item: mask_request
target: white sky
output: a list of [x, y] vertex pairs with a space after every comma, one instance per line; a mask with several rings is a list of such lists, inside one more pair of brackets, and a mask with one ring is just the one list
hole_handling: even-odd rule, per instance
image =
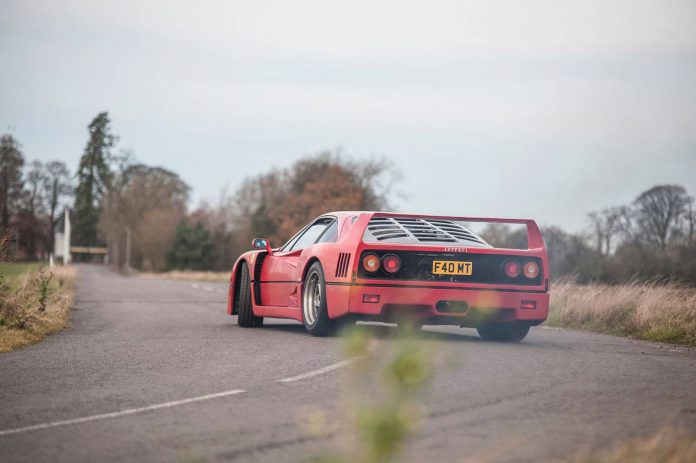
[[325, 148], [341, 147], [358, 159], [380, 154], [395, 161], [404, 176], [398, 188], [407, 198], [395, 200], [397, 209], [414, 212], [529, 217], [575, 230], [582, 228], [588, 211], [632, 201], [641, 191], [657, 183], [680, 183], [696, 195], [696, 2], [690, 1], [422, 1], [279, 2], [257, 1], [0, 1], [0, 131], [8, 129], [22, 142], [27, 159], [63, 159], [74, 169], [87, 139], [86, 125], [98, 111], [109, 110], [121, 147], [132, 149], [139, 160], [173, 169], [194, 187], [194, 203], [203, 198], [215, 199], [224, 185], [234, 190], [244, 178]]

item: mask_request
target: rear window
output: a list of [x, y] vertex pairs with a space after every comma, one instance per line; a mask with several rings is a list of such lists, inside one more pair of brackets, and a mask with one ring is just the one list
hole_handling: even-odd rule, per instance
[[515, 249], [528, 249], [528, 233], [526, 225], [522, 224], [507, 224], [480, 222], [478, 223], [466, 223], [466, 226], [492, 246], [496, 248]]

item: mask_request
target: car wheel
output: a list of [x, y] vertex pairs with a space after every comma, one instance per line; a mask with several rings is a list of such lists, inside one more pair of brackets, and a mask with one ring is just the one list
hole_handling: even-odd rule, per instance
[[318, 262], [314, 262], [306, 274], [304, 281], [302, 296], [302, 316], [304, 325], [309, 333], [316, 336], [325, 336], [333, 334], [336, 323], [328, 317], [328, 313], [326, 295], [326, 286], [324, 274], [321, 264]]
[[493, 341], [512, 342], [519, 342], [525, 338], [529, 331], [530, 327], [529, 323], [519, 322], [512, 322], [510, 323], [490, 324], [477, 328], [479, 335], [484, 339]]
[[237, 301], [238, 325], [241, 327], [259, 327], [263, 325], [263, 317], [254, 316], [252, 308], [252, 294], [249, 270], [247, 264], [243, 262], [240, 271], [239, 287], [237, 293], [238, 296]]

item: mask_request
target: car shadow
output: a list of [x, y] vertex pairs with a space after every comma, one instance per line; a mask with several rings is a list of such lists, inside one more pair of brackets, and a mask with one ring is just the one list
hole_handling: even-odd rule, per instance
[[[485, 341], [477, 335], [464, 330], [456, 333], [437, 331], [426, 328], [415, 332], [409, 335], [405, 335], [398, 327], [393, 325], [380, 323], [363, 323], [347, 326], [334, 337], [343, 338], [349, 336], [351, 332], [358, 332], [374, 339], [389, 340], [394, 340], [409, 336], [420, 340], [442, 342], [462, 342], [485, 343], [491, 341]], [[263, 329], [289, 333], [297, 333], [306, 336], [310, 336], [306, 331], [304, 325], [297, 323], [265, 323]]]

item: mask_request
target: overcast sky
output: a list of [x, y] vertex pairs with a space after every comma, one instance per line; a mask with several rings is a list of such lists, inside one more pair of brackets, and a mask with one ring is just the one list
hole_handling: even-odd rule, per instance
[[587, 211], [630, 202], [643, 190], [657, 183], [679, 183], [696, 195], [696, 2], [692, 1], [423, 1], [173, 1], [161, 2], [123, 1], [0, 0], [0, 130], [12, 132], [21, 142], [27, 159], [62, 159], [74, 170], [87, 140], [86, 124], [100, 111], [109, 110], [122, 148], [132, 149], [139, 161], [164, 166], [179, 173], [194, 189], [193, 206], [202, 198], [215, 199], [224, 186], [235, 189], [242, 179], [323, 149], [340, 147], [358, 159], [378, 155], [393, 159], [404, 175], [398, 188], [407, 198], [395, 198], [396, 209], [413, 212], [527, 217], [577, 230], [583, 227]]

